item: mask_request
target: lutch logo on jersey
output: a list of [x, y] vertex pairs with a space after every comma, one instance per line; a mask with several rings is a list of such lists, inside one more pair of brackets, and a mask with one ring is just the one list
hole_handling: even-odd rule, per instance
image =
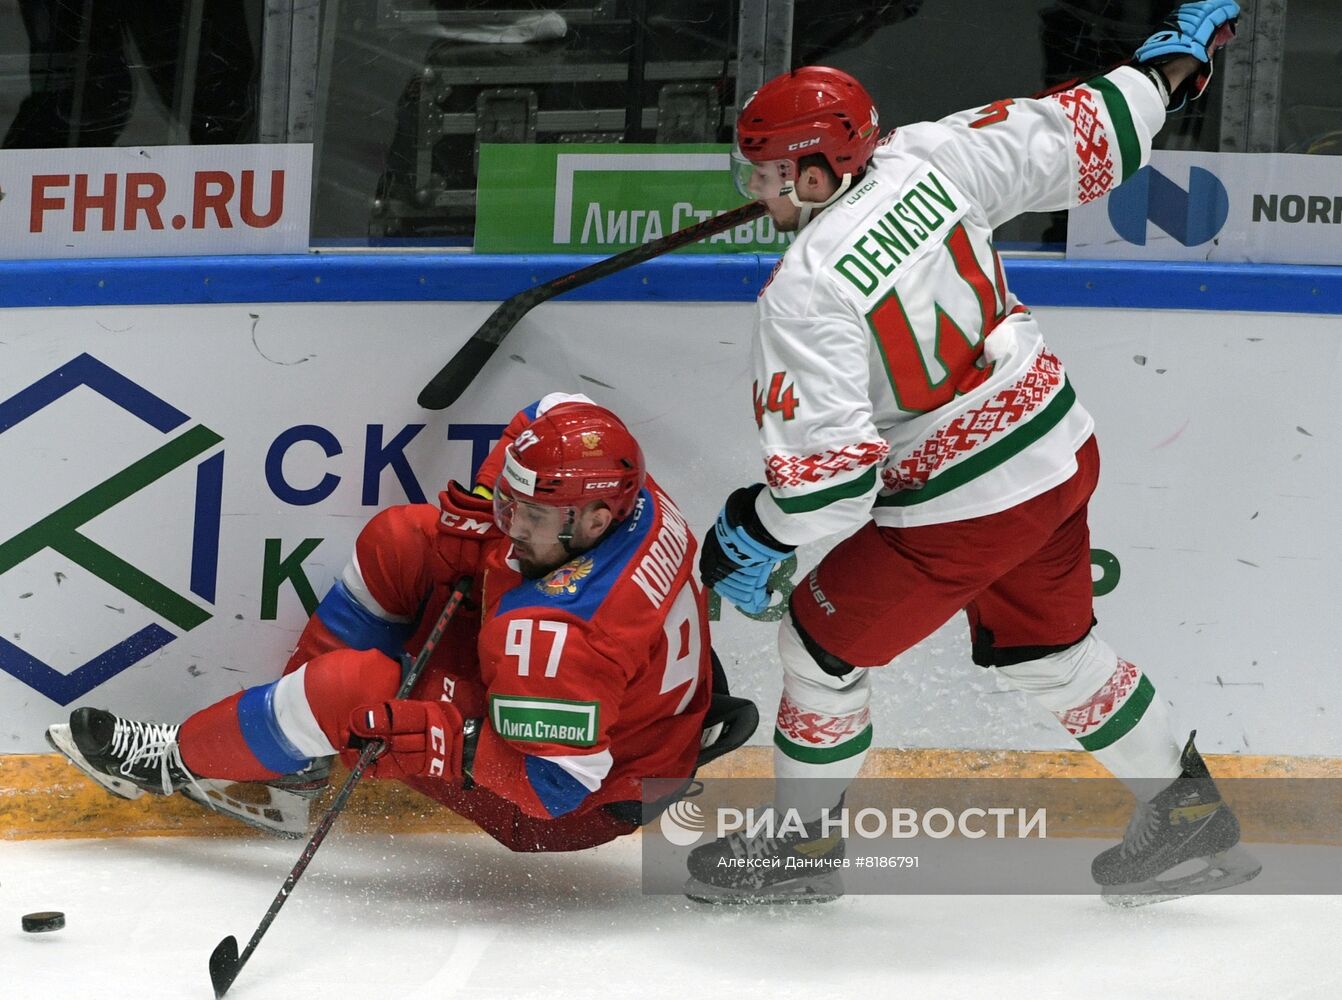
[[1140, 170], [1129, 180], [1110, 193], [1108, 205], [1109, 219], [1115, 230], [1124, 240], [1139, 246], [1146, 246], [1149, 221], [1187, 248], [1208, 243], [1221, 232], [1229, 216], [1229, 197], [1226, 187], [1211, 171], [1195, 166], [1189, 167], [1188, 189], [1184, 188], [1161, 172], [1148, 165]]
[[[190, 593], [209, 605], [215, 603], [224, 456], [221, 437], [147, 389], [88, 354], [82, 354], [0, 402], [0, 459], [26, 488], [0, 510], [0, 593], [9, 609], [4, 637], [0, 639], [0, 669], [58, 704], [67, 705], [212, 617], [212, 613], [159, 578], [185, 576]], [[72, 454], [58, 454], [50, 434], [53, 419], [83, 427], [82, 433], [67, 436]], [[99, 650], [69, 650], [69, 634], [104, 635], [109, 645]], [[132, 497], [152, 488], [155, 503], [133, 504]], [[151, 565], [154, 575], [131, 562], [129, 556]], [[121, 458], [120, 445], [132, 453]]]
[[584, 556], [567, 563], [536, 583], [537, 588], [549, 596], [557, 596], [561, 594], [573, 594], [577, 592], [579, 582], [592, 573], [593, 563], [591, 558]]

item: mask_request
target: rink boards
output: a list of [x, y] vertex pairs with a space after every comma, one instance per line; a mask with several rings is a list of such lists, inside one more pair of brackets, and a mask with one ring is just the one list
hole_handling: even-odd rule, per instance
[[[513, 410], [553, 389], [585, 392], [622, 414], [641, 440], [655, 474], [701, 533], [733, 486], [759, 479], [747, 357], [752, 299], [773, 262], [752, 257], [658, 261], [531, 313], [456, 406], [437, 414], [416, 407], [418, 389], [505, 296], [582, 260], [352, 256], [7, 266], [0, 334], [0, 459], [6, 483], [0, 514], [0, 725], [7, 754], [43, 753], [42, 730], [80, 703], [169, 720], [278, 674], [311, 605], [341, 569], [359, 527], [377, 508], [432, 496], [449, 476], [465, 480]], [[1206, 753], [1342, 757], [1342, 685], [1336, 617], [1342, 422], [1332, 398], [1339, 373], [1339, 279], [1324, 269], [1108, 265], [1009, 260], [1009, 281], [1036, 313], [1099, 430], [1104, 472], [1091, 517], [1100, 634], [1149, 673]], [[877, 746], [969, 750], [1064, 748], [1054, 722], [970, 663], [963, 619], [959, 617], [875, 678], [873, 704]], [[713, 636], [736, 690], [756, 699], [768, 721], [780, 690], [772, 651], [778, 610], [752, 621], [730, 607], [719, 609]], [[792, 576], [799, 577], [823, 549], [806, 547]]]

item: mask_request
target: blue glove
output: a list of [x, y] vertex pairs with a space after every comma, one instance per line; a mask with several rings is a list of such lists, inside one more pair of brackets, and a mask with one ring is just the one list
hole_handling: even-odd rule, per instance
[[755, 499], [764, 486], [755, 484], [735, 490], [729, 497], [711, 531], [704, 540], [698, 568], [702, 582], [745, 612], [757, 615], [768, 606], [771, 592], [768, 587], [768, 581], [778, 563], [796, 548], [777, 541], [762, 525], [755, 510]]
[[1137, 63], [1154, 66], [1182, 55], [1192, 56], [1203, 64], [1203, 68], [1178, 87], [1171, 100], [1171, 110], [1178, 110], [1187, 100], [1199, 97], [1207, 87], [1212, 75], [1212, 55], [1235, 37], [1235, 25], [1240, 9], [1235, 0], [1198, 0], [1180, 6], [1163, 22], [1162, 29], [1147, 39], [1134, 55]]

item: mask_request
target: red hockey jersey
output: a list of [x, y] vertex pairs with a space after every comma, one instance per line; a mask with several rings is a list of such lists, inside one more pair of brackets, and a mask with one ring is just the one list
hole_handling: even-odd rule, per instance
[[[440, 496], [440, 507], [416, 503], [391, 508], [376, 515], [360, 534], [352, 559], [321, 603], [289, 664], [292, 670], [317, 654], [334, 648], [379, 649], [393, 658], [418, 650], [456, 579], [474, 575], [476, 600], [457, 615], [412, 696], [452, 701], [464, 717], [483, 719], [473, 766], [473, 781], [517, 803], [526, 813], [542, 818], [589, 810], [606, 802], [639, 800], [641, 778], [687, 778], [692, 772], [711, 691], [711, 661], [706, 600], [692, 573], [697, 545], [681, 512], [649, 475], [633, 512], [598, 544], [537, 581], [523, 578], [511, 558], [511, 543], [492, 523], [488, 503], [453, 485]], [[482, 469], [481, 483], [498, 467], [500, 451], [545, 403], [571, 398], [555, 396], [519, 414]]]

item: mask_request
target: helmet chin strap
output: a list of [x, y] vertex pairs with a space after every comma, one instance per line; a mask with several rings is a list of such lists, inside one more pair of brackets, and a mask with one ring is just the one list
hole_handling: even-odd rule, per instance
[[570, 507], [564, 524], [558, 534], [558, 540], [567, 555], [571, 557], [577, 554], [572, 547], [573, 535], [573, 529], [575, 521], [575, 512], [574, 508]]
[[822, 202], [804, 202], [797, 197], [795, 184], [791, 185], [785, 192], [788, 198], [800, 211], [800, 215], [797, 230], [801, 230], [810, 222], [814, 214], [838, 200], [850, 187], [853, 179], [852, 174], [845, 173], [834, 195]]
[[[573, 530], [575, 522], [575, 508], [569, 508], [569, 513], [564, 524], [558, 534], [558, 540], [567, 555], [571, 557], [578, 555], [581, 551], [585, 551], [592, 545], [580, 550], [573, 548]], [[608, 536], [621, 522], [612, 519], [601, 536], [593, 545], [598, 544]]]

